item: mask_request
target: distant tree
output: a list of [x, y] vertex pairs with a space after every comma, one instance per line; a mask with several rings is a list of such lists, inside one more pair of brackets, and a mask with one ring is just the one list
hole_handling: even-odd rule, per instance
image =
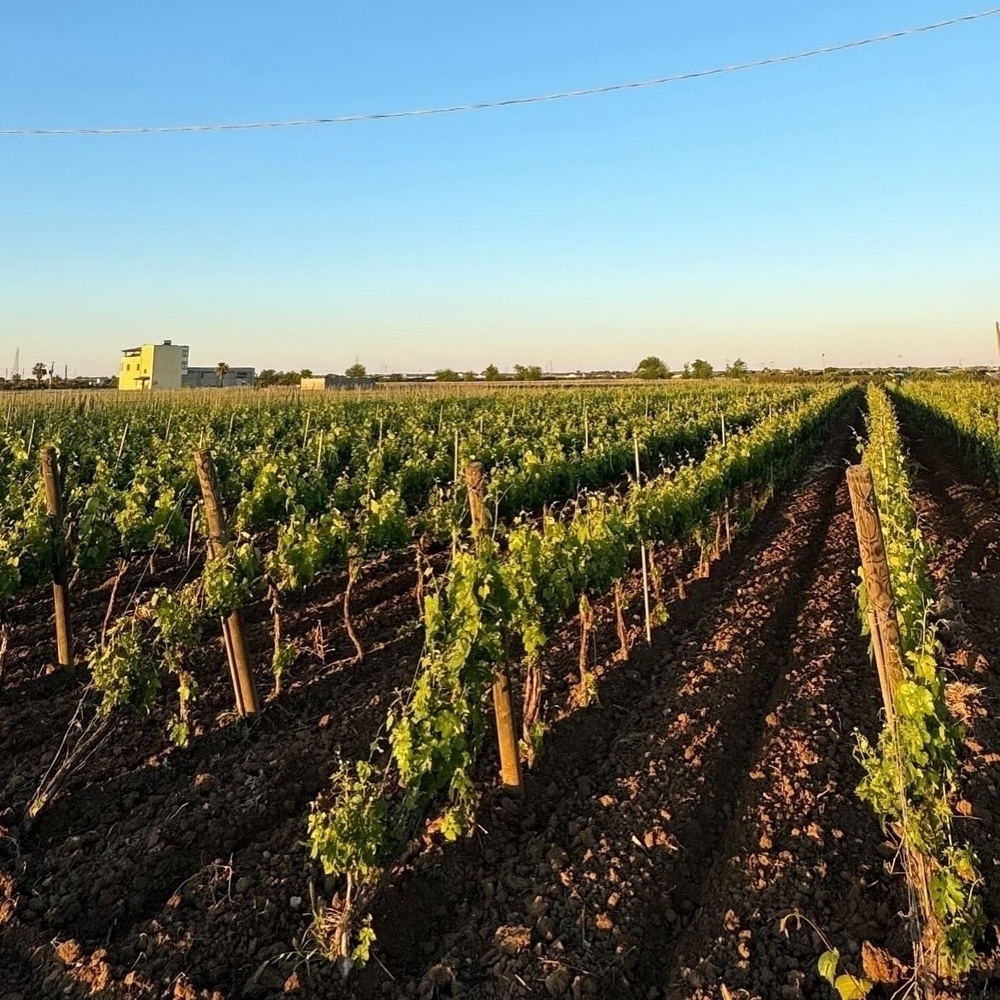
[[459, 381], [460, 376], [455, 370], [448, 368], [436, 370], [435, 375], [436, 382], [454, 382]]
[[297, 383], [298, 379], [305, 378], [309, 378], [313, 377], [313, 371], [308, 368], [303, 368], [296, 373], [292, 371], [288, 373], [289, 378], [293, 381], [289, 384]]
[[690, 370], [691, 377], [698, 379], [712, 379], [714, 372], [713, 366], [708, 362], [702, 359], [697, 359], [691, 363]]
[[39, 386], [48, 373], [48, 368], [43, 362], [37, 362], [32, 369], [32, 374], [36, 380]]
[[739, 379], [747, 377], [749, 373], [749, 368], [746, 362], [742, 358], [738, 358], [726, 367], [725, 373], [726, 377]]
[[279, 373], [272, 369], [264, 369], [257, 375], [257, 383], [259, 387], [264, 388], [270, 387], [278, 384]]
[[476, 373], [472, 371], [466, 371], [462, 377], [462, 381], [471, 382], [477, 381], [478, 377]]
[[540, 380], [542, 377], [542, 367], [537, 365], [529, 366], [515, 364], [514, 369], [514, 378], [517, 380]]
[[497, 381], [500, 377], [500, 372], [496, 365], [490, 364], [484, 369], [482, 374], [485, 381]]
[[220, 361], [216, 367], [215, 373], [220, 387], [224, 385], [225, 376], [229, 373], [230, 367], [226, 362]]
[[361, 379], [366, 377], [367, 373], [366, 366], [357, 362], [356, 363], [347, 368], [345, 372], [346, 377], [354, 379]]
[[684, 379], [690, 379], [692, 376], [690, 363], [684, 363], [681, 377]]
[[383, 381], [395, 383], [402, 382], [403, 380], [403, 375], [400, 373], [391, 373], [383, 376]]
[[670, 373], [669, 369], [665, 363], [657, 357], [650, 356], [640, 361], [635, 372], [636, 377], [644, 379], [665, 379], [669, 377]]

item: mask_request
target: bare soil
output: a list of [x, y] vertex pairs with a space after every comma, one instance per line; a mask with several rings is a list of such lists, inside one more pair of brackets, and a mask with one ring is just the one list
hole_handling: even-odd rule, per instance
[[[595, 606], [598, 705], [573, 707], [580, 625], [570, 621], [550, 643], [547, 664], [549, 734], [520, 802], [495, 792], [492, 750], [483, 755], [480, 827], [472, 839], [448, 845], [429, 835], [412, 847], [374, 907], [375, 959], [345, 983], [331, 965], [294, 948], [310, 921], [309, 888], [331, 890], [305, 847], [308, 804], [325, 786], [335, 760], [365, 755], [398, 689], [409, 683], [420, 653], [412, 552], [367, 568], [355, 602], [356, 627], [369, 654], [358, 664], [340, 620], [343, 574], [332, 574], [287, 605], [282, 628], [302, 649], [282, 692], [250, 728], [234, 720], [224, 656], [215, 637], [191, 661], [201, 688], [192, 747], [178, 751], [165, 738], [172, 697], [165, 691], [148, 717], [125, 716], [29, 832], [19, 818], [79, 702], [86, 669], [51, 671], [51, 617], [44, 592], [15, 608], [15, 630], [0, 691], [0, 1000], [97, 996], [118, 999], [219, 1000], [287, 995], [305, 998], [452, 997], [830, 998], [815, 963], [825, 946], [809, 921], [840, 949], [846, 968], [859, 973], [864, 941], [905, 965], [909, 955], [898, 912], [906, 908], [901, 878], [887, 869], [891, 853], [872, 814], [855, 797], [854, 731], [877, 732], [880, 697], [853, 601], [857, 552], [842, 469], [853, 454], [847, 422], [831, 438], [808, 473], [768, 507], [704, 579], [691, 579], [668, 600], [669, 619], [645, 646], [639, 579], [629, 582], [626, 618], [633, 645], [628, 662], [617, 662], [613, 604], [608, 599]], [[988, 620], [1000, 594], [996, 498], [960, 469], [938, 472], [951, 497], [919, 483], [929, 525], [946, 543], [938, 569], [953, 625], [944, 633], [956, 678], [982, 691], [955, 690], [970, 714], [966, 761], [971, 834], [980, 852], [991, 919], [1000, 920], [1000, 881], [993, 859], [1000, 691], [988, 666], [1000, 652], [1000, 635]], [[99, 633], [111, 585], [82, 581], [76, 614], [81, 644]], [[256, 663], [270, 659], [270, 618], [261, 606], [246, 614]], [[989, 996], [985, 975], [967, 996]]]

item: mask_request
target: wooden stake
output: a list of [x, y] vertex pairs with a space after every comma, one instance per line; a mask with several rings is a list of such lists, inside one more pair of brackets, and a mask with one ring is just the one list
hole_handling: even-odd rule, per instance
[[[240, 611], [236, 609], [223, 621], [223, 629], [230, 661], [237, 710], [242, 717], [259, 713], [259, 701], [245, 641]], [[221, 554], [228, 540], [228, 532], [219, 497], [215, 466], [210, 452], [204, 448], [195, 453], [195, 465], [204, 501], [210, 554], [214, 557]]]
[[54, 610], [58, 664], [62, 666], [71, 666], [73, 662], [73, 645], [70, 621], [70, 610], [67, 556], [64, 537], [64, 507], [59, 466], [55, 448], [45, 447], [40, 450], [40, 469], [45, 491], [46, 509], [50, 536]]
[[[640, 544], [644, 600], [645, 626], [647, 645], [652, 645], [651, 626], [650, 602], [646, 546], [643, 539]], [[636, 484], [639, 485], [640, 479], [640, 465], [638, 439], [634, 433], [633, 437], [636, 479]]]
[[189, 566], [191, 562], [191, 557], [193, 546], [195, 524], [198, 506], [197, 502], [193, 502], [192, 506], [189, 525], [188, 541], [186, 551], [186, 559], [185, 564]]
[[507, 790], [520, 793], [523, 789], [523, 781], [520, 758], [515, 732], [509, 678], [505, 663], [497, 668], [492, 690], [501, 766], [501, 782]]
[[482, 463], [478, 462], [468, 463], [465, 469], [465, 479], [472, 524], [472, 532], [474, 539], [478, 542], [489, 529], [489, 515], [485, 501], [485, 476]]
[[847, 469], [847, 479], [861, 556], [872, 642], [887, 719], [890, 726], [895, 729], [895, 695], [903, 676], [903, 662], [901, 641], [883, 536], [877, 506], [874, 484], [870, 469], [862, 465], [855, 465]]
[[414, 595], [416, 603], [418, 616], [422, 619], [424, 614], [424, 605], [423, 601], [424, 595], [424, 537], [422, 534], [417, 540], [415, 548], [416, 580]]
[[644, 599], [645, 631], [648, 645], [652, 645], [650, 599], [648, 573], [647, 566], [647, 553], [644, 541], [641, 545], [641, 556]]
[[579, 664], [580, 688], [580, 704], [585, 707], [590, 704], [590, 694], [593, 682], [589, 664], [590, 644], [594, 618], [592, 607], [586, 594], [580, 596], [579, 605], [581, 630], [580, 641]]
[[116, 459], [116, 466], [121, 460], [127, 438], [129, 427], [129, 423], [127, 420], [124, 426]]
[[[517, 741], [510, 690], [510, 681], [506, 663], [497, 664], [492, 690], [501, 767], [501, 782], [509, 790], [520, 792], [523, 787], [520, 757]], [[465, 466], [465, 479], [472, 521], [472, 533], [477, 545], [481, 545], [489, 530], [489, 517], [485, 501], [485, 477], [481, 463], [475, 462]], [[458, 438], [456, 430], [456, 464]]]
[[621, 579], [614, 582], [613, 591], [615, 608], [617, 636], [619, 641], [619, 648], [613, 655], [613, 661], [622, 662], [629, 660], [629, 647], [628, 636], [623, 615], [623, 591]]

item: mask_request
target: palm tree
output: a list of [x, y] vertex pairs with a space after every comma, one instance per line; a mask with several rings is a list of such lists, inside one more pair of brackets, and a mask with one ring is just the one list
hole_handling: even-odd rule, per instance
[[48, 373], [48, 368], [43, 362], [37, 362], [32, 369], [32, 373], [40, 386], [43, 380]]
[[219, 385], [221, 388], [224, 384], [225, 377], [230, 369], [229, 365], [224, 361], [220, 361], [216, 367], [216, 375], [219, 381]]

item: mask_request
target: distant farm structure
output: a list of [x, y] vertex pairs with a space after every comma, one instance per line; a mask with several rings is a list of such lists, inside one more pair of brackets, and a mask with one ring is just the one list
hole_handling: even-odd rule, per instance
[[195, 367], [188, 364], [190, 349], [188, 345], [175, 345], [169, 339], [157, 344], [146, 344], [122, 350], [117, 388], [124, 391], [134, 391], [208, 387], [249, 387], [255, 384], [255, 368], [246, 366], [231, 366], [223, 362], [213, 367]]

